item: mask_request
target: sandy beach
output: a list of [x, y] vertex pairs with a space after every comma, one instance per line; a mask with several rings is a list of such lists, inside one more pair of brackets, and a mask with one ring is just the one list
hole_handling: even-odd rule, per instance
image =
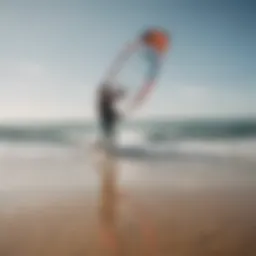
[[[72, 177], [64, 167], [68, 168], [67, 164], [63, 163], [63, 173], [53, 169], [49, 173], [33, 171], [32, 181], [30, 172], [30, 183], [35, 186], [29, 186], [24, 175], [24, 186], [17, 186], [22, 183], [21, 179], [12, 187], [1, 189], [0, 238], [0, 256], [17, 256], [98, 255], [180, 255], [184, 256], [215, 255], [243, 255], [252, 256], [256, 255], [256, 225], [255, 176], [252, 165], [248, 170], [240, 167], [236, 169], [228, 169], [226, 165], [220, 164], [213, 165], [191, 162], [186, 163], [178, 161], [167, 166], [163, 163], [155, 164], [118, 161], [114, 159], [102, 158], [98, 163], [97, 168], [80, 168], [73, 169], [72, 174], [78, 178], [72, 181]], [[18, 163], [16, 168], [12, 167], [11, 177], [19, 175]], [[1, 170], [2, 181], [8, 182], [7, 171]], [[47, 179], [52, 177], [50, 186], [43, 185]], [[68, 177], [73, 185], [68, 187], [63, 184], [68, 184]], [[58, 186], [53, 184], [59, 179]]]
[[[38, 0], [22, 1], [0, 0], [0, 233], [0, 256], [256, 256], [256, 39], [256, 1], [214, 0], [131, 0], [127, 1], [113, 0], [56, 1]], [[102, 151], [106, 147], [111, 149], [107, 155]]]

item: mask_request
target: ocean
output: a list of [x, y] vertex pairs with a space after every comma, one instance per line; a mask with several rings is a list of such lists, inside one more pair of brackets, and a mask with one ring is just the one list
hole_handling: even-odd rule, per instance
[[[178, 181], [174, 177], [167, 179], [165, 175], [181, 173], [180, 181], [192, 184], [194, 177], [202, 179], [204, 173], [211, 173], [215, 175], [225, 169], [227, 181], [238, 168], [248, 182], [255, 180], [255, 175], [251, 176], [256, 168], [256, 120], [207, 120], [197, 120], [175, 121], [171, 120], [159, 121], [154, 120], [125, 123], [118, 127], [115, 154], [122, 162], [125, 175], [121, 176], [124, 181], [139, 182], [139, 176], [146, 177], [153, 180], [161, 177], [161, 182]], [[87, 122], [65, 122], [67, 123], [18, 125], [0, 125], [0, 190], [16, 190], [23, 191], [29, 188], [47, 190], [61, 188], [77, 188], [95, 186], [97, 182], [94, 172], [86, 171], [95, 168], [95, 155], [93, 150], [99, 134], [96, 124]], [[201, 170], [200, 175], [192, 175], [196, 169]], [[150, 175], [144, 174], [148, 170], [152, 170]], [[164, 175], [159, 175], [161, 168]], [[158, 177], [152, 174], [159, 173]]]
[[[249, 119], [247, 120], [211, 120], [197, 120], [175, 121], [170, 120], [160, 121], [141, 121], [126, 123], [118, 127], [117, 136], [117, 152], [120, 156], [129, 158], [130, 157], [139, 158], [154, 157], [162, 160], [176, 154], [180, 156], [196, 156], [196, 155], [217, 157], [238, 157], [253, 161], [256, 156], [256, 120]], [[78, 148], [79, 147], [87, 148], [93, 145], [99, 135], [99, 132], [95, 123], [70, 122], [59, 124], [53, 124], [9, 125], [0, 125], [0, 158], [4, 158], [8, 154], [32, 158], [36, 155], [44, 157], [47, 155], [52, 157], [58, 153]]]

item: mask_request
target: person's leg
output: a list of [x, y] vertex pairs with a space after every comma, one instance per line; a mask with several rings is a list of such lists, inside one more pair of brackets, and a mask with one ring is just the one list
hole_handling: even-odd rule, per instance
[[106, 118], [107, 119], [103, 119], [101, 124], [103, 141], [104, 147], [110, 148], [109, 147], [113, 148], [112, 147], [114, 146], [115, 142], [115, 121], [114, 119], [110, 119]]

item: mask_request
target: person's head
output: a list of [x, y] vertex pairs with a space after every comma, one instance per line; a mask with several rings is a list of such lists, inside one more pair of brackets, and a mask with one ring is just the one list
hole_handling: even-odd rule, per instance
[[126, 96], [127, 92], [128, 91], [124, 88], [118, 88], [117, 93], [118, 97], [120, 98], [124, 98]]
[[107, 94], [111, 93], [112, 89], [110, 84], [108, 83], [104, 83], [102, 84], [101, 84], [99, 93], [102, 94]]
[[122, 99], [126, 96], [127, 92], [127, 90], [120, 85], [119, 84], [115, 84], [108, 82], [106, 82], [101, 85], [101, 92], [104, 93], [110, 93], [114, 95], [118, 99]]
[[105, 84], [104, 82], [101, 86], [102, 89], [106, 89], [107, 90], [111, 89], [111, 87], [110, 83], [105, 82]]

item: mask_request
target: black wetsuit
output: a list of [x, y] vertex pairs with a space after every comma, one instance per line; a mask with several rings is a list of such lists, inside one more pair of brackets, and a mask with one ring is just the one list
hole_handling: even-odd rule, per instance
[[116, 110], [114, 106], [115, 100], [115, 96], [113, 92], [111, 90], [102, 88], [99, 93], [98, 97], [98, 111], [100, 124], [103, 134], [108, 137], [113, 136], [115, 131], [115, 127], [117, 120], [118, 115]]

